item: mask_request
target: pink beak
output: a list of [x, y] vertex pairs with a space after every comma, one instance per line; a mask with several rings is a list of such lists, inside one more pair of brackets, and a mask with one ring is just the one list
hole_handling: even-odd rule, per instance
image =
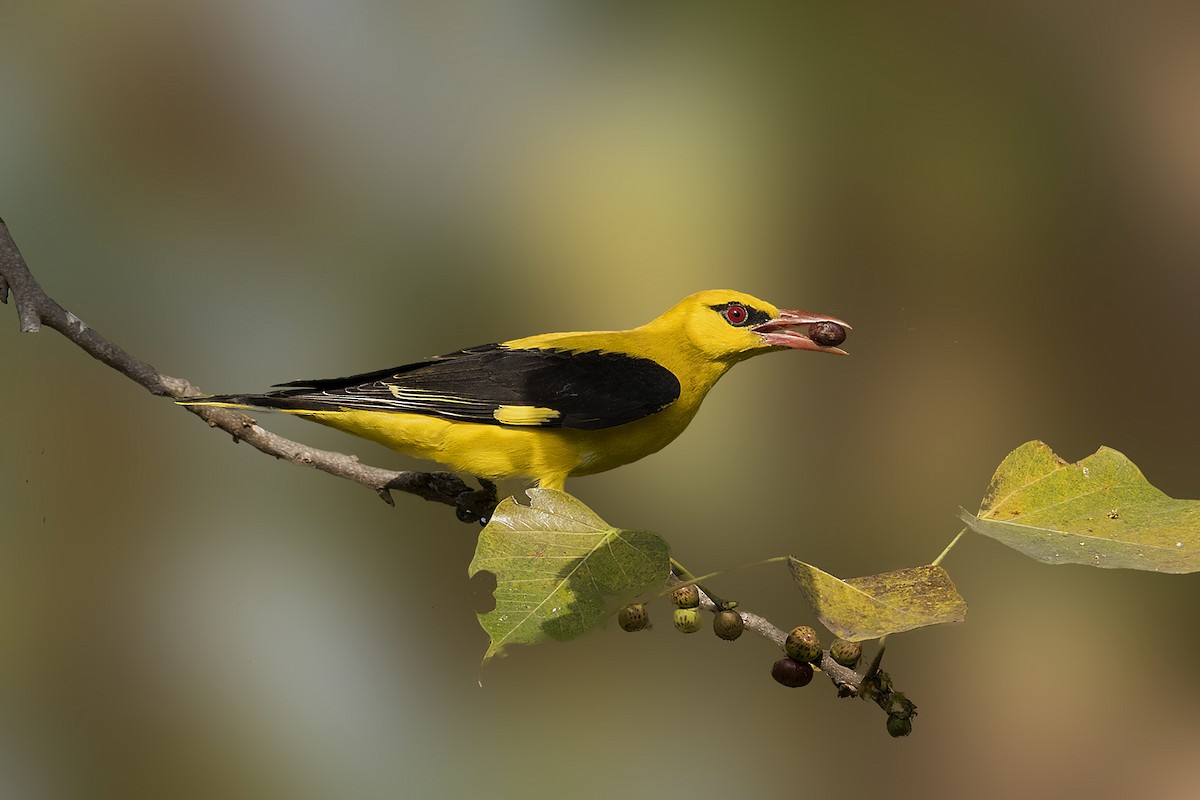
[[796, 326], [805, 326], [821, 322], [832, 322], [848, 330], [852, 327], [840, 319], [829, 316], [794, 310], [780, 310], [779, 316], [752, 328], [754, 332], [759, 334], [769, 345], [796, 349], [818, 351], [848, 356], [847, 352], [837, 347], [819, 345], [806, 335], [807, 329], [797, 331]]

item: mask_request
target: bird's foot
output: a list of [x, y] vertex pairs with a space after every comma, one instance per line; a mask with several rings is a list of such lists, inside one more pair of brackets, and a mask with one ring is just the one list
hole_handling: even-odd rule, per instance
[[486, 525], [498, 503], [496, 485], [492, 482], [483, 478], [477, 478], [481, 488], [476, 490], [465, 490], [456, 497], [456, 512], [458, 519], [464, 522], [472, 522], [477, 521], [482, 525]]

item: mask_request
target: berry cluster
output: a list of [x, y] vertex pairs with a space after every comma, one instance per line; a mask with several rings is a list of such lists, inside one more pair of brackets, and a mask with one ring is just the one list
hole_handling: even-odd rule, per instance
[[[827, 652], [822, 650], [820, 638], [816, 630], [809, 626], [797, 626], [787, 634], [783, 646], [785, 656], [774, 662], [771, 671], [772, 678], [783, 686], [794, 688], [809, 685], [826, 654], [835, 663], [851, 670], [856, 668], [862, 657], [862, 644], [836, 638]], [[893, 737], [908, 736], [912, 730], [912, 719], [916, 714], [915, 705], [899, 692], [893, 691], [887, 674], [878, 670], [875, 664], [871, 674], [858, 685], [838, 685], [842, 696], [858, 695], [881, 706], [887, 714], [887, 731]], [[697, 633], [702, 627], [700, 608], [702, 593], [694, 582], [676, 585], [671, 593], [674, 627], [682, 633]], [[733, 609], [736, 603], [720, 601], [714, 597], [708, 597], [718, 605], [713, 615], [713, 631], [722, 640], [733, 641], [740, 637], [746, 626], [742, 615]], [[639, 603], [626, 606], [617, 614], [621, 629], [631, 632], [642, 630], [650, 626], [646, 605]]]
[[794, 628], [787, 636], [784, 645], [785, 657], [780, 659], [773, 664], [771, 673], [773, 678], [782, 685], [792, 688], [796, 688], [808, 685], [814, 676], [813, 661], [819, 661], [822, 656], [819, 637], [816, 631], [807, 625]]
[[[702, 627], [702, 620], [700, 614], [700, 591], [694, 583], [679, 584], [670, 594], [675, 607], [673, 614], [673, 623], [676, 629], [683, 633], [697, 633]], [[716, 636], [727, 641], [733, 641], [740, 637], [744, 629], [744, 622], [742, 616], [731, 608], [735, 603], [730, 603], [728, 607], [719, 607], [713, 617], [713, 630]], [[649, 626], [649, 618], [644, 604], [639, 603], [623, 607], [617, 616], [621, 629], [631, 632], [642, 630]]]

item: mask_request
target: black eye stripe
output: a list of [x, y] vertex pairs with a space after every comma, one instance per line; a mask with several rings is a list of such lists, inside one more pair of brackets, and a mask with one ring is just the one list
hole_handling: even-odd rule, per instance
[[[743, 303], [734, 301], [726, 303], [709, 306], [715, 311], [728, 323], [737, 327], [750, 327], [764, 323], [770, 320], [770, 315], [765, 312]], [[745, 309], [746, 313], [746, 317], [744, 321], [734, 323], [728, 318], [727, 311], [733, 306], [738, 306]]]

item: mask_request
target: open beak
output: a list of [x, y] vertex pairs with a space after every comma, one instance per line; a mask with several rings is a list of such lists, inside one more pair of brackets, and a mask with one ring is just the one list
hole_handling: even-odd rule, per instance
[[849, 330], [852, 326], [839, 319], [829, 316], [794, 310], [780, 310], [779, 316], [752, 328], [755, 333], [759, 334], [768, 345], [796, 349], [817, 351], [843, 355], [849, 355], [846, 351], [834, 346], [822, 346], [808, 337], [808, 326], [817, 323], [826, 322], [833, 323]]

